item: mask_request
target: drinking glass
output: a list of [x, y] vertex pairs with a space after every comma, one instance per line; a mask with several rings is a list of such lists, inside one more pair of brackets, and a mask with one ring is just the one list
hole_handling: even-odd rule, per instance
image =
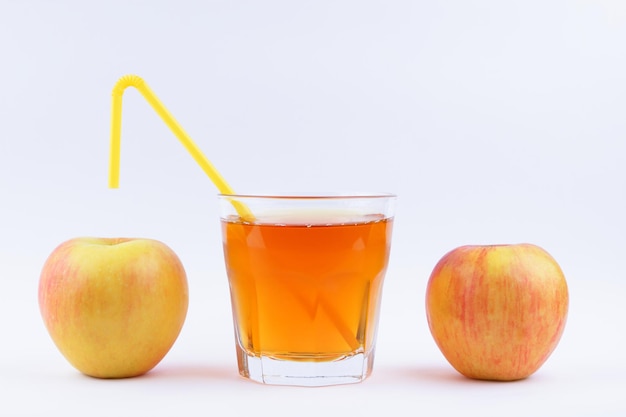
[[[336, 385], [363, 381], [372, 373], [383, 284], [389, 259], [396, 195], [389, 194], [309, 195], [245, 195], [219, 194], [224, 255], [230, 291], [238, 366], [241, 376], [266, 384], [310, 386]], [[246, 207], [247, 216], [242, 218], [242, 207]]]

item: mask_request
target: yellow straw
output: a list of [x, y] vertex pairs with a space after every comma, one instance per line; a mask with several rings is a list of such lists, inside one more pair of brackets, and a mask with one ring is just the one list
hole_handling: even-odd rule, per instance
[[[123, 93], [127, 87], [133, 87], [137, 89], [153, 108], [213, 182], [222, 194], [234, 194], [232, 189], [221, 175], [203, 154], [193, 141], [152, 91], [142, 78], [136, 75], [125, 75], [119, 79], [113, 89], [112, 96], [112, 113], [110, 147], [109, 188], [118, 188], [119, 184], [122, 102]], [[352, 349], [357, 349], [358, 341], [349, 331], [347, 326], [332, 308], [325, 303], [323, 305], [336, 325], [338, 330]], [[241, 218], [247, 221], [252, 221], [254, 216], [246, 205], [238, 201], [230, 200], [234, 207]]]
[[[127, 87], [133, 87], [137, 89], [175, 135], [216, 186], [221, 194], [234, 194], [232, 189], [213, 165], [204, 155], [189, 136], [161, 102], [142, 78], [136, 75], [125, 75], [119, 79], [112, 91], [112, 111], [111, 128], [110, 149], [109, 188], [119, 188], [120, 157], [122, 102], [123, 93]], [[253, 219], [253, 215], [243, 203], [232, 201], [233, 205], [241, 217], [248, 220]]]

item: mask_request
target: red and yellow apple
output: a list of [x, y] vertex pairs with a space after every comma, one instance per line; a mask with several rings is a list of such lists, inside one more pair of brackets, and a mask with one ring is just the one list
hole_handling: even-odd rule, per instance
[[564, 275], [556, 260], [540, 247], [530, 244], [484, 245], [458, 247], [444, 255], [436, 265], [429, 278], [426, 293], [427, 322], [434, 340], [448, 362], [459, 372], [467, 377], [475, 379], [508, 381], [526, 378], [541, 367], [557, 346], [565, 327], [569, 300], [568, 289]]
[[188, 305], [188, 285], [185, 271], [177, 255], [163, 243], [152, 239], [102, 238], [74, 238], [61, 244], [50, 254], [43, 267], [39, 281], [38, 296], [41, 315], [51, 338], [65, 358], [77, 369], [86, 375], [102, 378], [123, 378], [141, 375], [155, 367], [169, 351], [178, 337], [186, 317]]

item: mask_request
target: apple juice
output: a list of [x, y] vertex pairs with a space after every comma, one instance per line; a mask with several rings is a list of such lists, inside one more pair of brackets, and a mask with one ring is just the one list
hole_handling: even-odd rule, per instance
[[374, 345], [383, 281], [389, 256], [393, 218], [370, 215], [348, 220], [322, 220], [304, 223], [275, 219], [257, 220], [252, 223], [245, 222], [236, 217], [222, 219], [222, 226], [225, 260], [229, 281], [237, 344], [238, 355], [301, 361], [331, 361], [361, 353], [370, 354]]

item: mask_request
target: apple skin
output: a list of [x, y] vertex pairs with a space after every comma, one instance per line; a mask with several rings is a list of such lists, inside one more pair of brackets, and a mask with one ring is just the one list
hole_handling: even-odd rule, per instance
[[459, 247], [449, 252], [437, 263], [429, 279], [426, 292], [427, 321], [433, 338], [446, 359], [458, 372], [469, 378], [485, 380], [510, 381], [526, 378], [539, 369], [557, 346], [564, 330], [568, 311], [569, 297], [567, 283], [560, 266], [545, 250], [533, 244], [516, 244], [512, 245], [484, 245]]
[[177, 255], [166, 245], [156, 240], [133, 238], [100, 238], [82, 237], [66, 241], [54, 249], [44, 264], [39, 281], [38, 298], [41, 315], [51, 338], [65, 358], [78, 370], [87, 375], [100, 378], [124, 378], [142, 375], [156, 366], [172, 347], [184, 324], [188, 307], [188, 285], [185, 271]]

